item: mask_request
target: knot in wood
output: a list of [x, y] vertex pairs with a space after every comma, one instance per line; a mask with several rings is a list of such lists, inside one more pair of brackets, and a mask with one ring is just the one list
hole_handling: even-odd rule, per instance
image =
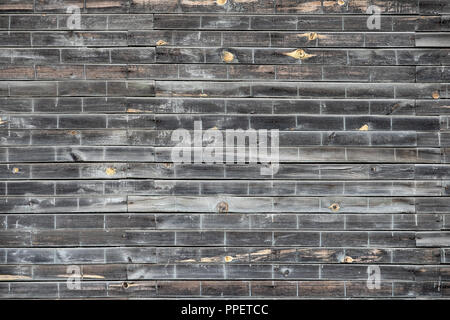
[[311, 41], [317, 39], [318, 35], [316, 32], [312, 32], [308, 34], [308, 39]]
[[330, 205], [329, 208], [334, 212], [335, 212], [339, 211], [340, 207], [338, 203], [334, 203]]
[[301, 60], [310, 58], [311, 57], [315, 56], [316, 55], [306, 53], [303, 49], [297, 49], [291, 52], [285, 52], [281, 54], [291, 57], [295, 59], [301, 59]]
[[216, 209], [217, 207], [218, 212], [221, 213], [228, 213], [228, 211], [229, 207], [227, 202], [223, 201], [222, 201], [218, 203]]
[[115, 174], [116, 173], [116, 169], [114, 168], [108, 167], [105, 171], [106, 174], [110, 176]]
[[228, 63], [233, 61], [234, 59], [234, 54], [228, 51], [224, 51], [226, 50], [222, 51], [222, 59], [223, 61]]
[[359, 128], [359, 131], [368, 131], [369, 130], [369, 126], [366, 124], [363, 125], [363, 126]]
[[438, 91], [434, 91], [432, 94], [433, 99], [439, 99], [440, 95]]
[[166, 41], [162, 40], [158, 40], [156, 43], [157, 46], [163, 46], [168, 44]]

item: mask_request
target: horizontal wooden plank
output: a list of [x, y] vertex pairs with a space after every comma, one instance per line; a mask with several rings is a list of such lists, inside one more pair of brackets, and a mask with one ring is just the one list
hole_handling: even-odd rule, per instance
[[439, 289], [438, 282], [428, 282], [422, 281], [417, 283], [384, 281], [380, 284], [380, 289], [372, 290], [368, 289], [366, 281], [320, 281], [316, 280], [296, 281], [248, 281], [242, 280], [230, 281], [168, 280], [160, 281], [108, 281], [82, 282], [80, 290], [70, 290], [65, 282], [53, 282], [35, 283], [31, 282], [11, 283], [2, 283], [1, 298], [28, 298], [32, 297], [43, 298], [69, 298], [122, 297], [127, 298], [184, 297], [231, 297], [235, 296], [244, 297], [298, 297], [302, 298], [311, 297], [321, 298], [326, 297], [331, 293], [337, 298], [352, 297], [358, 298], [392, 296], [407, 298], [422, 297], [447, 297], [446, 292], [442, 293]]
[[411, 117], [405, 116], [400, 119], [394, 116], [373, 116], [303, 115], [299, 116], [295, 115], [200, 115], [196, 116], [186, 115], [160, 115], [138, 114], [114, 115], [93, 114], [73, 115], [44, 115], [13, 114], [1, 116], [2, 121], [0, 129], [98, 129], [128, 129], [140, 128], [162, 130], [175, 130], [179, 128], [194, 130], [196, 121], [200, 121], [203, 128], [213, 128], [218, 130], [235, 129], [277, 129], [281, 131], [362, 131], [360, 127], [367, 126], [366, 131], [436, 131], [441, 128], [447, 129], [446, 118], [426, 116], [417, 116]]
[[[287, 264], [296, 263], [315, 264], [319, 263], [334, 264], [347, 263], [358, 264], [371, 263], [394, 264], [438, 264], [442, 261], [440, 249], [424, 248], [417, 249], [399, 248], [377, 249], [329, 248], [289, 248], [211, 247], [122, 247], [97, 248], [10, 248], [0, 250], [0, 264], [40, 265], [53, 264], [67, 265], [76, 264], [126, 264], [130, 263], [189, 264], [193, 263], [212, 264], [221, 264], [225, 262], [230, 264], [249, 263], [256, 264], [263, 263], [282, 263]], [[443, 263], [448, 255], [442, 255]]]
[[138, 114], [146, 113], [157, 114], [262, 114], [287, 114], [310, 115], [318, 114], [329, 115], [370, 115], [374, 116], [389, 115], [438, 115], [447, 113], [446, 100], [430, 100], [390, 99], [386, 100], [380, 99], [375, 100], [365, 99], [272, 99], [268, 101], [263, 98], [247, 98], [243, 99], [233, 98], [216, 99], [212, 98], [142, 97], [47, 97], [43, 98], [13, 97], [6, 98], [2, 97], [0, 107], [4, 115], [21, 113], [32, 114], [60, 114], [101, 113], [106, 115], [127, 113]]
[[[280, 20], [277, 15], [240, 16], [238, 15], [195, 15], [185, 16], [165, 14], [155, 14], [155, 18], [154, 29], [191, 29], [220, 30], [224, 28], [231, 30], [308, 30], [313, 29], [319, 31], [337, 31], [335, 30], [350, 31], [358, 30], [365, 31], [375, 31], [367, 28], [367, 16], [363, 15], [345, 15], [345, 13], [341, 15], [337, 14], [329, 15], [324, 14], [318, 15], [286, 15]], [[385, 15], [381, 19], [381, 31], [392, 31], [429, 30], [438, 31], [446, 28], [440, 16], [422, 16], [418, 17], [414, 15], [394, 16]]]
[[[59, 63], [70, 64], [84, 63], [89, 64], [130, 64], [165, 63], [194, 63], [239, 64], [294, 64], [321, 65], [389, 66], [432, 65], [436, 66], [445, 65], [449, 63], [448, 48], [410, 48], [406, 49], [398, 48], [383, 49], [373, 48], [334, 48], [324, 49], [312, 47], [301, 50], [302, 46], [293, 46], [285, 48], [262, 48], [258, 45], [249, 48], [226, 46], [199, 47], [194, 44], [190, 47], [152, 46], [133, 47], [67, 48], [8, 48], [4, 47], [0, 48], [0, 61], [5, 64], [9, 63], [19, 66], [26, 65]], [[227, 61], [224, 61], [224, 55], [227, 51], [233, 55], [227, 55]]]
[[355, 83], [344, 83], [272, 82], [257, 83], [249, 82], [218, 82], [192, 81], [187, 83], [179, 81], [150, 81], [63, 81], [59, 82], [51, 81], [36, 81], [28, 82], [12, 81], [8, 82], [0, 81], [0, 95], [13, 97], [28, 96], [36, 96], [40, 97], [51, 96], [152, 96], [164, 97], [183, 96], [206, 97], [220, 97], [225, 95], [229, 97], [243, 98], [248, 97], [294, 97], [311, 99], [317, 97], [363, 99], [373, 98], [394, 99], [433, 99], [433, 94], [437, 93], [440, 98], [447, 98], [447, 84], [425, 84], [411, 83], [393, 84], [375, 83], [371, 84]]
[[168, 231], [117, 229], [108, 230], [102, 229], [86, 229], [84, 230], [55, 230], [25, 231], [4, 231], [0, 234], [0, 238], [5, 247], [94, 247], [106, 244], [110, 247], [119, 246], [166, 246], [170, 245], [187, 246], [244, 246], [265, 247], [269, 246], [284, 247], [317, 247], [321, 245], [325, 247], [364, 247], [377, 248], [381, 247], [388, 248], [414, 248], [416, 243], [415, 232], [405, 231], [348, 231], [344, 232], [293, 231], [259, 231], [255, 232], [241, 231]]
[[[2, 146], [21, 146], [25, 145], [44, 146], [54, 145], [59, 146], [96, 146], [101, 145], [118, 146], [122, 145], [139, 146], [173, 147], [177, 144], [170, 138], [174, 130], [141, 130], [137, 129], [127, 130], [34, 130], [25, 130], [14, 129], [10, 130], [0, 130]], [[412, 131], [392, 132], [316, 132], [300, 131], [296, 132], [282, 131], [279, 135], [279, 143], [280, 147], [296, 146], [294, 147], [329, 146], [367, 147], [372, 146], [378, 147], [382, 146], [399, 147], [440, 147], [439, 134], [432, 132], [418, 132]], [[449, 146], [448, 134], [442, 133], [442, 146]]]
[[432, 33], [434, 34], [426, 33], [418, 33], [416, 36], [415, 42], [417, 47], [433, 47], [448, 46], [450, 43], [450, 38], [449, 34], [443, 33]]
[[[260, 265], [256, 268], [251, 265], [241, 264], [228, 264], [224, 266], [204, 265], [200, 264], [178, 265], [133, 265], [127, 265], [126, 274], [129, 280], [166, 279], [222, 279], [228, 276], [233, 277], [239, 271], [238, 279], [248, 279], [257, 278], [264, 279], [268, 278], [283, 279], [317, 279], [319, 276], [319, 266], [298, 264], [294, 265], [280, 265], [276, 266], [266, 265]], [[418, 266], [386, 266], [380, 265], [381, 280], [426, 281], [439, 281], [440, 271], [434, 266], [428, 267]], [[366, 280], [367, 276], [367, 265], [356, 266], [344, 265], [321, 265], [321, 278], [328, 280], [344, 279], [353, 280]], [[112, 272], [116, 274], [113, 264], [107, 272]], [[50, 272], [46, 274], [49, 280], [53, 280]], [[85, 268], [96, 270], [96, 266], [90, 266]], [[105, 275], [104, 278], [108, 279], [108, 274]], [[35, 273], [39, 273], [37, 269]], [[51, 268], [57, 268], [57, 266]]]
[[450, 181], [410, 181], [406, 180], [360, 181], [318, 181], [304, 180], [300, 181], [292, 180], [263, 181], [241, 180], [170, 180], [136, 180], [120, 179], [111, 181], [105, 180], [68, 180], [52, 181], [44, 180], [22, 181], [0, 181], [0, 196], [28, 196], [35, 195], [39, 196], [46, 195], [63, 196], [76, 195], [83, 196], [124, 195], [208, 195], [289, 196], [408, 196], [440, 196], [448, 194], [447, 188]]
[[313, 214], [292, 214], [288, 213], [270, 214], [236, 214], [222, 215], [188, 214], [181, 213], [171, 214], [146, 214], [142, 213], [114, 214], [78, 214], [73, 213], [62, 215], [41, 215], [11, 214], [0, 217], [3, 221], [0, 229], [11, 230], [23, 230], [82, 229], [104, 228], [108, 230], [119, 228], [150, 230], [272, 230], [370, 230], [378, 231], [389, 230], [441, 230], [442, 226], [443, 216], [437, 215], [385, 214], [345, 214], [335, 215]]
[[[124, 162], [172, 162], [171, 147], [127, 146], [74, 146], [70, 147], [58, 146], [22, 146], [20, 147], [0, 147], [0, 162], [23, 163], [68, 162], [101, 162], [105, 161]], [[386, 147], [370, 148], [336, 147], [328, 146], [318, 147], [279, 147], [279, 163], [290, 163], [297, 162], [302, 163], [351, 162], [374, 163], [412, 163], [416, 162], [425, 163], [449, 163], [444, 153], [442, 156], [439, 148], [392, 148]]]
[[[109, 163], [104, 163], [34, 163], [28, 164], [16, 163], [0, 165], [0, 179], [33, 179], [37, 180], [48, 179], [58, 179], [65, 180], [69, 179], [84, 180], [106, 179], [111, 180], [128, 178], [169, 179], [175, 180], [186, 179], [213, 179], [236, 180], [250, 179], [309, 180], [396, 180], [410, 180], [414, 179], [421, 180], [416, 184], [410, 184], [410, 188], [439, 188], [441, 184], [434, 184], [424, 180], [443, 179], [449, 179], [449, 164], [442, 165], [426, 164], [421, 165], [407, 164], [318, 164], [308, 163], [300, 164], [286, 163], [277, 165], [278, 171], [269, 176], [261, 174], [261, 164], [249, 163], [243, 164], [226, 163], [222, 164], [202, 163], [154, 163], [150, 162], [130, 163], [119, 162]], [[401, 183], [396, 181], [396, 188], [392, 183], [388, 187], [384, 181], [386, 188], [392, 187], [390, 193], [394, 194], [396, 189], [401, 190]], [[367, 181], [360, 183], [365, 185], [368, 191], [372, 186]], [[374, 182], [373, 187], [380, 186], [383, 182]], [[352, 183], [347, 183], [347, 190], [351, 190]], [[403, 181], [405, 187], [407, 187], [407, 181]], [[447, 187], [448, 180], [442, 186]], [[257, 188], [256, 184], [251, 188]], [[146, 184], [141, 185], [145, 188]], [[419, 182], [423, 182], [422, 186]]]
[[450, 233], [448, 232], [419, 232], [417, 235], [416, 242], [418, 247], [446, 247], [450, 246]]
[[[307, 13], [311, 14], [332, 13], [366, 13], [367, 8], [373, 3], [365, 0], [354, 3], [346, 3], [340, 4], [335, 2], [317, 3], [316, 1], [308, 0], [297, 3], [297, 1], [287, 0], [265, 0], [254, 4], [253, 1], [238, 1], [230, 0], [222, 3], [210, 2], [192, 2], [185, 0], [180, 1], [172, 0], [167, 1], [153, 0], [149, 0], [144, 2], [137, 0], [130, 1], [131, 6], [124, 5], [129, 2], [124, 0], [104, 3], [97, 0], [88, 0], [85, 5], [82, 1], [73, 1], [77, 6], [90, 12], [116, 12], [120, 13], [137, 12], [179, 12], [188, 13], [192, 12], [241, 13], [257, 13], [261, 14], [274, 13]], [[389, 3], [377, 2], [383, 13], [389, 14], [398, 13], [419, 13], [419, 8], [425, 12], [433, 8], [437, 10], [441, 8], [438, 1], [432, 4], [420, 2], [420, 7], [416, 1], [409, 0], [405, 1], [396, 0]], [[53, 12], [63, 11], [64, 5], [67, 5], [67, 1], [56, 4], [48, 0], [40, 0], [36, 7], [36, 12]], [[5, 12], [27, 10], [32, 11], [34, 8], [25, 6], [31, 1], [21, 1], [25, 2], [24, 8], [14, 3], [14, 0], [7, 0], [7, 5], [3, 9]]]
[[160, 196], [129, 196], [128, 207], [130, 211], [143, 212], [207, 212], [212, 213], [221, 210], [221, 203], [226, 203], [228, 212], [324, 212], [328, 213], [333, 212], [333, 210], [345, 213], [350, 212], [379, 213], [388, 211], [394, 213], [415, 213], [415, 208], [413, 199], [407, 198], [373, 198], [353, 197], [349, 198], [341, 197], [339, 199], [333, 198], [295, 197], [236, 197], [230, 196], [216, 197]]

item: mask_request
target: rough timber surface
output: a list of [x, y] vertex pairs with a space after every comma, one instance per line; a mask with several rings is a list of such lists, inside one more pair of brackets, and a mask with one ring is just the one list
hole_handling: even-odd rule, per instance
[[[58, 299], [91, 298], [127, 299], [190, 298], [331, 298], [450, 299], [450, 1], [441, 0], [0, 0], [0, 299]], [[193, 131], [195, 121], [201, 121], [205, 129], [280, 129], [280, 162], [277, 174], [260, 176], [260, 164], [188, 164], [171, 162], [171, 133], [178, 127]], [[374, 4], [381, 12], [380, 30], [367, 28], [368, 10]], [[68, 29], [68, 6], [80, 7], [80, 29]], [[75, 290], [66, 285], [74, 270], [80, 270], [80, 287]], [[366, 285], [373, 268], [379, 268], [380, 282], [376, 288]]]

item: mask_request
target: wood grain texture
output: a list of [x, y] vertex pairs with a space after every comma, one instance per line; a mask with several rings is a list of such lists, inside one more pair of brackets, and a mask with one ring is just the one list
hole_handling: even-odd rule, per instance
[[[450, 48], [449, 6], [448, 0], [213, 0], [2, 0], [0, 4], [0, 299], [88, 299], [233, 298], [347, 299], [351, 298], [450, 299]], [[262, 163], [184, 163], [172, 160], [172, 133], [181, 127], [193, 135], [195, 121], [201, 121], [203, 128], [222, 134], [231, 129], [279, 129], [279, 168], [272, 175], [261, 175]], [[380, 9], [380, 29], [369, 29], [367, 11], [373, 4]], [[74, 30], [69, 5], [80, 8], [80, 25]], [[379, 287], [368, 286], [372, 270], [379, 270]], [[79, 279], [81, 285], [74, 289], [67, 280]], [[224, 148], [224, 156], [234, 155], [234, 148]]]

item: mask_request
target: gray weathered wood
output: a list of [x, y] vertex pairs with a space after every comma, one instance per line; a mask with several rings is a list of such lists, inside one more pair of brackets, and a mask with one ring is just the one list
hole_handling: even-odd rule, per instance
[[[0, 299], [86, 299], [237, 298], [430, 299], [450, 297], [449, 239], [450, 225], [450, 93], [449, 5], [447, 0], [338, 1], [294, 0], [1, 0], [0, 7]], [[182, 127], [192, 135], [195, 121], [202, 121], [202, 127], [223, 135], [230, 129], [279, 130], [279, 163], [273, 175], [260, 175], [266, 158], [254, 163], [182, 163], [172, 159], [173, 133]], [[81, 268], [81, 290], [71, 290], [67, 284], [69, 266]], [[371, 4], [381, 8], [380, 29], [370, 29], [367, 24]], [[369, 267], [380, 267], [380, 289], [370, 289], [367, 285]], [[80, 7], [80, 27], [74, 29], [67, 9], [71, 4]], [[234, 155], [234, 148], [224, 148], [224, 156]]]

